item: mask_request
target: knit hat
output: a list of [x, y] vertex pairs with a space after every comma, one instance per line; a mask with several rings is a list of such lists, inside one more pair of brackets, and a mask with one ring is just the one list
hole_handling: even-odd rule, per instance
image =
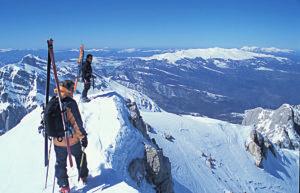
[[[62, 93], [71, 94], [74, 92], [74, 82], [71, 80], [63, 80], [65, 81], [61, 81], [59, 84], [60, 90]], [[58, 92], [57, 88], [55, 88], [54, 91], [56, 93]]]
[[72, 92], [74, 91], [74, 82], [71, 80], [63, 80], [65, 81], [61, 81], [59, 84], [60, 87], [63, 87]]

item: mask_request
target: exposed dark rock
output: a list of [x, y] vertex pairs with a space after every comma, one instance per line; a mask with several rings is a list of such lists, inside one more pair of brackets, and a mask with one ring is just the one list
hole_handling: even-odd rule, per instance
[[[206, 161], [205, 162], [207, 166], [211, 169], [215, 169], [216, 167], [216, 163], [215, 165], [216, 160], [215, 159], [211, 157], [211, 155], [208, 157], [206, 157]], [[204, 155], [203, 157], [205, 157]]]
[[171, 142], [174, 142], [175, 138], [170, 134], [168, 133], [164, 133], [164, 138]]
[[150, 138], [147, 133], [147, 126], [145, 122], [143, 120], [136, 103], [131, 101], [127, 99], [126, 101], [127, 103], [127, 107], [129, 108], [130, 114], [130, 118], [129, 118], [133, 125], [135, 127], [141, 132], [146, 139], [150, 140]]
[[250, 152], [251, 156], [252, 154], [255, 160], [255, 165], [258, 167], [263, 167], [263, 160], [267, 158], [267, 155], [269, 151], [275, 156], [276, 156], [276, 153], [274, 148], [272, 144], [269, 140], [256, 130], [252, 130], [250, 134], [249, 141], [245, 143], [246, 150]]
[[157, 149], [151, 146], [146, 145], [145, 147], [146, 167], [147, 174], [146, 176], [147, 180], [155, 185], [156, 185], [156, 192], [159, 193], [173, 193], [173, 185], [171, 171], [171, 164], [168, 158], [164, 156], [162, 151], [161, 149]]
[[130, 163], [128, 170], [130, 175], [133, 180], [137, 182], [138, 186], [139, 186], [141, 182], [145, 179], [146, 173], [145, 163], [145, 159], [139, 158], [135, 159]]

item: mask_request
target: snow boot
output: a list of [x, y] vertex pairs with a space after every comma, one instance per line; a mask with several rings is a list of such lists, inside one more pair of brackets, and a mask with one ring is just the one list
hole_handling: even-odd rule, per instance
[[64, 186], [66, 187], [61, 187], [60, 191], [58, 192], [61, 193], [70, 193], [70, 189], [69, 186]]
[[81, 99], [82, 101], [82, 102], [86, 103], [92, 101], [90, 99], [86, 97], [87, 98], [83, 98]]
[[87, 184], [87, 177], [81, 177], [80, 179], [84, 185]]

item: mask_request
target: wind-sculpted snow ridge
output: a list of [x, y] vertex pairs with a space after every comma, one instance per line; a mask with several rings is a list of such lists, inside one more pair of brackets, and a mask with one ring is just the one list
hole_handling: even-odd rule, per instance
[[113, 89], [114, 90], [126, 98], [130, 99], [132, 101], [136, 102], [136, 103], [140, 110], [145, 111], [159, 112], [163, 110], [151, 99], [147, 96], [142, 93], [137, 91], [133, 89], [128, 88], [109, 78], [106, 78], [105, 81], [106, 82], [109, 89]]
[[273, 192], [280, 193], [297, 193], [299, 185], [299, 155], [298, 151], [276, 148], [274, 150], [274, 154], [270, 151], [266, 152], [262, 168], [255, 166], [256, 158], [251, 155], [246, 149], [245, 144], [251, 136], [252, 127], [236, 125], [208, 118], [197, 117], [185, 115], [180, 115], [164, 112], [142, 112], [142, 116], [147, 123], [151, 125], [152, 129], [151, 137], [155, 138], [158, 145], [163, 148], [166, 155], [170, 160], [172, 164], [172, 173], [175, 191], [182, 193], [194, 193], [239, 192], [244, 192], [267, 193]]
[[234, 48], [230, 49], [222, 48], [214, 47], [216, 48], [197, 49], [193, 49], [179, 50], [171, 53], [167, 53], [159, 54], [148, 57], [143, 57], [140, 59], [149, 60], [154, 60], [152, 59], [161, 60], [166, 60], [174, 64], [179, 60], [185, 59], [193, 59], [198, 57], [201, 58], [205, 59], [205, 60], [214, 58], [218, 59], [233, 60], [243, 60], [259, 58], [272, 58], [280, 61], [285, 60], [288, 58], [279, 57], [269, 54], [258, 53], [247, 50], [240, 49]]

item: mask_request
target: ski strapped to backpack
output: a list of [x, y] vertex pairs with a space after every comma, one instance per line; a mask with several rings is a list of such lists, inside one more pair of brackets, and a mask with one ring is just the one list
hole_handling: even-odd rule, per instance
[[73, 163], [71, 153], [69, 137], [70, 133], [69, 132], [71, 131], [67, 130], [66, 123], [67, 121], [66, 116], [66, 112], [63, 107], [62, 101], [62, 97], [60, 89], [59, 82], [57, 74], [56, 66], [54, 57], [53, 44], [53, 40], [51, 39], [49, 40], [47, 40], [49, 54], [50, 56], [52, 66], [54, 77], [55, 82], [57, 90], [58, 99], [60, 111], [61, 118], [64, 131], [64, 136], [66, 140], [67, 150], [70, 166], [71, 167], [73, 167]]
[[[49, 161], [51, 153], [52, 143], [52, 138], [50, 142], [50, 147], [48, 151], [48, 134], [45, 130], [46, 129], [45, 124], [45, 122], [43, 118], [44, 129], [44, 148], [44, 152], [45, 158], [44, 156], [45, 162], [45, 166], [47, 167], [46, 171], [45, 188], [46, 190], [48, 180], [49, 166]], [[51, 60], [49, 50], [48, 53], [47, 70], [46, 88], [45, 93], [45, 102], [44, 111], [49, 101], [49, 97], [50, 83], [51, 63]]]
[[[49, 97], [50, 81], [51, 65], [51, 61], [50, 54], [48, 51], [47, 71], [46, 87], [45, 94], [45, 104], [44, 109], [45, 109], [49, 101]], [[49, 164], [49, 158], [50, 154], [48, 154], [48, 136], [46, 132], [44, 132], [44, 149], [45, 147], [44, 152], [45, 167], [46, 166], [50, 165]], [[43, 120], [44, 130], [45, 128], [45, 124]]]
[[79, 53], [79, 57], [77, 61], [78, 65], [78, 69], [77, 76], [75, 80], [74, 88], [74, 92], [76, 92], [77, 85], [79, 80], [81, 77], [83, 60], [84, 60], [84, 47], [83, 43], [80, 47]]

